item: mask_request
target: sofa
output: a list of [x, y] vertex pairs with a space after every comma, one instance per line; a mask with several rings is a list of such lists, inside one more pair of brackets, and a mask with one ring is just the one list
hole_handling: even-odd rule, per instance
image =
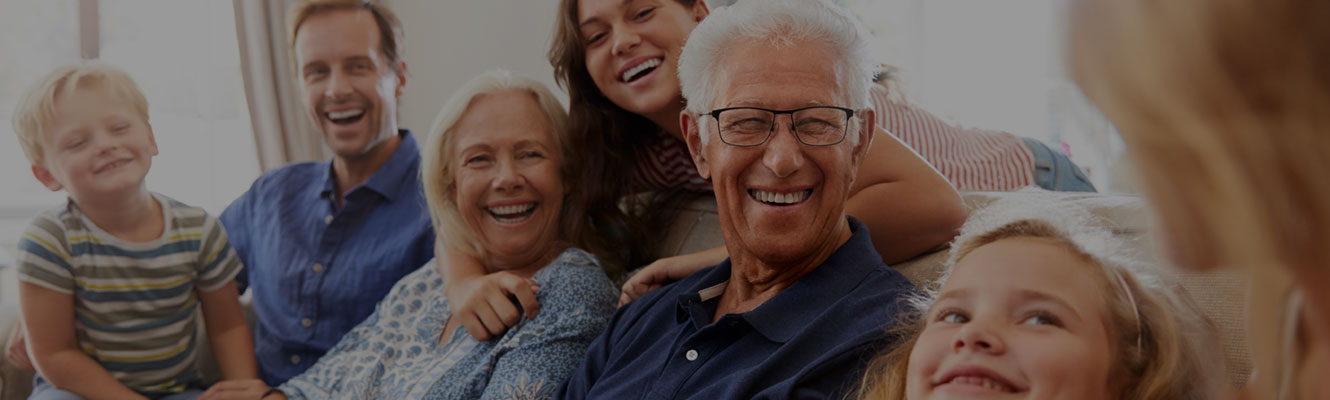
[[[1129, 195], [1032, 191], [1015, 192], [976, 192], [963, 194], [965, 205], [972, 211], [987, 207], [997, 199], [1050, 198], [1055, 201], [1073, 203], [1091, 211], [1107, 227], [1134, 249], [1133, 255], [1164, 270], [1165, 274], [1176, 278], [1219, 329], [1218, 335], [1225, 357], [1227, 376], [1235, 386], [1246, 381], [1251, 369], [1251, 358], [1245, 342], [1246, 312], [1246, 281], [1238, 270], [1222, 270], [1203, 273], [1179, 272], [1159, 260], [1150, 228], [1149, 214], [1141, 197]], [[722, 245], [724, 241], [720, 231], [714, 198], [706, 195], [687, 203], [678, 213], [659, 249], [662, 254], [684, 254]], [[948, 251], [942, 248], [892, 266], [917, 285], [925, 285], [934, 281], [941, 275]], [[18, 371], [6, 360], [0, 360], [0, 400], [24, 399], [31, 388], [32, 372]], [[2, 304], [0, 308], [0, 328], [7, 338], [17, 317], [18, 304]], [[203, 352], [198, 362], [208, 378], [217, 379], [217, 368], [206, 346], [200, 346]]]

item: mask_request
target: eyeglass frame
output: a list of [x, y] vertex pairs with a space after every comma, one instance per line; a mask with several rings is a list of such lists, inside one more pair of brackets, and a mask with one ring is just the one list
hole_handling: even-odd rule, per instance
[[[716, 109], [704, 114], [709, 115], [716, 121], [717, 135], [723, 143], [731, 146], [742, 147], [754, 147], [763, 145], [771, 138], [779, 125], [776, 121], [777, 116], [787, 114], [791, 115], [790, 131], [800, 143], [809, 146], [831, 146], [843, 142], [848, 135], [849, 127], [849, 122], [855, 115], [855, 110], [844, 107], [824, 105], [818, 105], [786, 110], [776, 110], [759, 107], [751, 107], [745, 106]], [[773, 114], [772, 125], [766, 136], [760, 142], [753, 144], [734, 144], [725, 140], [720, 127], [719, 115], [724, 112], [739, 109], [744, 109], [765, 111]], [[793, 114], [805, 110], [818, 108], [835, 109], [846, 113], [845, 125], [842, 129], [841, 136], [836, 142], [823, 144], [812, 144], [805, 142], [794, 126]]]

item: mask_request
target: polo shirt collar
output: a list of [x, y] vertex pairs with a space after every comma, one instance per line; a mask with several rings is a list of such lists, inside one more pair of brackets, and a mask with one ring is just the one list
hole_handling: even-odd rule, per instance
[[[847, 217], [852, 234], [851, 238], [839, 248], [818, 267], [787, 288], [753, 310], [742, 314], [743, 319], [758, 332], [771, 341], [782, 343], [786, 342], [805, 329], [807, 321], [812, 321], [866, 279], [867, 275], [884, 264], [873, 246], [867, 227], [855, 217]], [[717, 300], [729, 278], [731, 266], [730, 260], [726, 259], [695, 286], [680, 296], [680, 319], [692, 316], [694, 323], [703, 326], [710, 323], [715, 307], [700, 307], [696, 304]]]
[[[390, 202], [404, 190], [415, 190], [416, 188], [412, 183], [416, 182], [415, 174], [411, 171], [419, 162], [420, 154], [419, 145], [409, 130], [399, 128], [398, 133], [401, 140], [394, 152], [384, 165], [380, 167], [368, 181], [353, 190], [364, 188], [378, 194]], [[335, 180], [332, 167], [332, 160], [323, 161], [323, 187], [319, 194], [322, 199], [335, 195]]]

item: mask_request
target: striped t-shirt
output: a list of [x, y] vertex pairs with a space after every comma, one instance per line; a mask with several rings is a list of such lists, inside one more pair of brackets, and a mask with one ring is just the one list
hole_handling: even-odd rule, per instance
[[[888, 89], [875, 83], [870, 90], [873, 107], [876, 115], [875, 124], [895, 136], [918, 153], [926, 161], [933, 166], [958, 189], [964, 191], [1013, 191], [1035, 184], [1033, 155], [1020, 138], [1008, 132], [962, 127], [950, 124], [925, 110], [907, 103], [890, 98]], [[671, 190], [711, 191], [711, 184], [700, 176], [683, 141], [661, 131], [658, 138], [647, 149], [645, 159], [637, 163], [632, 178], [640, 191]]]
[[203, 210], [154, 193], [154, 198], [161, 204], [165, 228], [160, 238], [150, 242], [127, 242], [104, 232], [82, 214], [71, 198], [66, 205], [45, 211], [34, 220], [20, 240], [16, 263], [21, 281], [73, 296], [75, 334], [81, 349], [127, 387], [142, 393], [181, 391], [200, 378], [194, 367], [198, 344], [196, 330], [199, 292], [219, 289], [232, 280], [242, 267], [219, 222]]

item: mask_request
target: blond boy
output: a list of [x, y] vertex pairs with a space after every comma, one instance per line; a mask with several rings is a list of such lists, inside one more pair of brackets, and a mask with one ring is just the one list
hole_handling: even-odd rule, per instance
[[28, 92], [14, 113], [14, 128], [35, 177], [50, 190], [68, 192], [68, 202], [38, 215], [20, 240], [17, 258], [20, 299], [28, 349], [39, 372], [30, 398], [197, 398], [197, 311], [201, 304], [209, 338], [226, 380], [257, 378], [251, 339], [232, 279], [241, 268], [218, 221], [201, 210], [146, 190], [144, 179], [158, 150], [148, 118], [146, 100], [127, 73], [105, 64], [93, 62], [56, 68]]

